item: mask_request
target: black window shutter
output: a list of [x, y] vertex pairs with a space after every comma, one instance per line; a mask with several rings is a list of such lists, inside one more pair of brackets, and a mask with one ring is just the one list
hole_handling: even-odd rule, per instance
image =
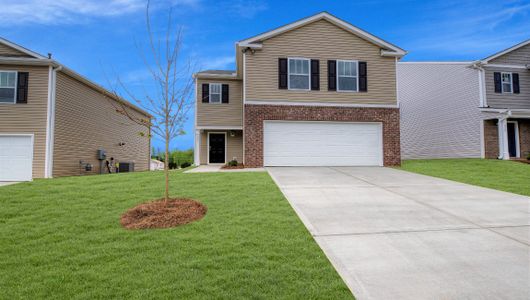
[[288, 79], [287, 62], [288, 64], [287, 58], [279, 58], [278, 63], [278, 76], [279, 74], [278, 83], [278, 88], [281, 89], [287, 89], [288, 87]]
[[20, 103], [23, 104], [27, 103], [28, 91], [28, 85], [29, 73], [27, 72], [18, 72], [17, 89], [16, 87], [17, 91], [16, 103]]
[[495, 93], [501, 93], [502, 91], [501, 77], [501, 73], [499, 72], [494, 72], [494, 89]]
[[359, 92], [367, 92], [367, 62], [359, 62], [358, 68], [359, 76]]
[[319, 60], [313, 59], [311, 61], [311, 90], [320, 90], [320, 73]]
[[209, 84], [202, 84], [202, 102], [205, 103], [209, 103]]
[[518, 94], [520, 93], [519, 76], [519, 74], [517, 73], [512, 73], [513, 89], [513, 93]]
[[227, 84], [222, 84], [222, 103], [229, 103], [229, 85]]
[[334, 60], [328, 60], [328, 90], [331, 91], [335, 91], [336, 89], [336, 61]]

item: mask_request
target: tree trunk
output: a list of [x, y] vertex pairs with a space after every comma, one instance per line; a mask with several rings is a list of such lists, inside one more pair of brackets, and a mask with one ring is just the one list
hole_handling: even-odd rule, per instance
[[169, 141], [168, 132], [166, 129], [166, 133], [165, 152], [165, 164], [164, 168], [165, 178], [165, 192], [164, 197], [166, 202], [168, 202], [169, 198]]

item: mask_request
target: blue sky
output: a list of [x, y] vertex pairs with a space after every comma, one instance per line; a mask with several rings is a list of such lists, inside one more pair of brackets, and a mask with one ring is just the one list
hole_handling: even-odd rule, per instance
[[[152, 15], [155, 31], [161, 33], [165, 26], [168, 8], [173, 7], [175, 25], [182, 26], [183, 32], [182, 58], [190, 59], [202, 69], [234, 69], [234, 42], [322, 11], [327, 11], [367, 31], [409, 51], [404, 61], [449, 60], [473, 60], [485, 57], [519, 42], [530, 38], [530, 0], [520, 1], [445, 0], [441, 1], [381, 1], [377, 0], [341, 1], [284, 1], [248, 0], [225, 1], [193, 0], [154, 0]], [[146, 45], [145, 0], [87, 0], [83, 1], [61, 0], [0, 0], [0, 36], [43, 54], [51, 52], [55, 59], [98, 83], [107, 86], [117, 73], [131, 91], [140, 98], [153, 87], [139, 52]], [[185, 149], [193, 146], [193, 112], [191, 112], [185, 127], [186, 134], [177, 138], [172, 144], [173, 148]], [[158, 147], [162, 147], [162, 142], [156, 139], [152, 143]]]

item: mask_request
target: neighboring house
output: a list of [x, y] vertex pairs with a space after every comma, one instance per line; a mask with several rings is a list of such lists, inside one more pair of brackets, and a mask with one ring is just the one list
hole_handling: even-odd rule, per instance
[[6, 40], [0, 38], [0, 181], [17, 181], [73, 175], [93, 174], [106, 170], [99, 165], [104, 165], [104, 161], [98, 160], [97, 153], [99, 149], [105, 150], [108, 159], [112, 158], [122, 166], [127, 166], [127, 162], [134, 163], [134, 170], [149, 170], [150, 148], [149, 129], [132, 121], [116, 111], [126, 108], [129, 113], [146, 120], [150, 118], [149, 114], [115, 95], [55, 61]]
[[150, 169], [151, 171], [162, 170], [164, 169], [164, 162], [155, 159], [151, 159], [150, 162]]
[[401, 138], [402, 158], [407, 159], [432, 158], [458, 158], [465, 157], [506, 159], [525, 157], [530, 153], [530, 39], [524, 42], [479, 61], [467, 62], [398, 62], [398, 75], [399, 97], [401, 112]]
[[396, 65], [398, 60], [406, 54], [404, 50], [327, 13], [323, 12], [236, 43], [236, 71], [204, 71], [194, 74], [196, 81], [196, 107], [195, 164], [222, 164], [232, 160], [242, 162], [248, 167], [273, 166], [350, 166], [365, 165], [388, 166], [400, 164], [399, 113], [396, 84]]

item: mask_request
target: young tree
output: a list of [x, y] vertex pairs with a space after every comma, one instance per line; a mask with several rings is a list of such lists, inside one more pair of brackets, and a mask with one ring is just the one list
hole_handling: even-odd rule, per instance
[[[193, 105], [191, 96], [193, 91], [192, 66], [189, 60], [183, 62], [180, 56], [182, 41], [182, 34], [180, 26], [175, 29], [172, 26], [172, 12], [170, 8], [166, 28], [163, 38], [157, 38], [152, 28], [150, 13], [150, 0], [146, 6], [146, 26], [148, 37], [148, 56], [141, 52], [141, 57], [153, 83], [154, 87], [149, 89], [144, 87], [145, 94], [142, 98], [134, 94], [118, 76], [116, 83], [121, 90], [140, 107], [152, 115], [152, 120], [142, 119], [132, 112], [129, 107], [122, 103], [116, 104], [112, 102], [118, 113], [122, 114], [134, 122], [148, 127], [154, 135], [159, 137], [165, 142], [164, 161], [165, 187], [164, 199], [167, 203], [169, 196], [169, 148], [172, 140], [178, 136], [184, 134], [183, 126], [187, 118], [188, 113]], [[117, 89], [113, 87], [113, 93], [121, 98]]]

